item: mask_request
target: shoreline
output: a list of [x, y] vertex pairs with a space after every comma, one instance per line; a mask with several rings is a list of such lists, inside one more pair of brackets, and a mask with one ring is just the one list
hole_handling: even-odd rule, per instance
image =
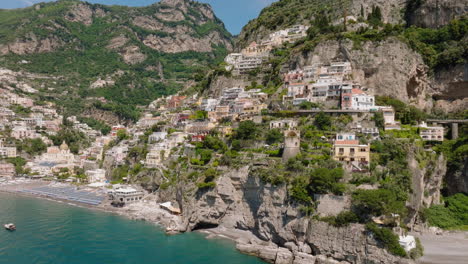
[[[6, 185], [0, 185], [0, 193], [2, 193], [37, 199], [41, 199], [73, 206], [97, 211], [105, 213], [109, 213], [124, 217], [129, 220], [149, 222], [158, 226], [167, 235], [175, 235], [187, 232], [186, 228], [181, 228], [182, 220], [180, 216], [173, 215], [157, 206], [158, 205], [154, 200], [158, 197], [154, 196], [147, 200], [132, 204], [127, 205], [121, 208], [115, 207], [109, 204], [104, 204], [109, 201], [106, 199], [100, 204], [95, 206], [74, 201], [25, 192], [21, 192], [22, 190], [49, 185], [55, 182], [50, 182], [30, 180], [26, 182], [27, 186], [23, 186], [22, 183], [14, 183]], [[228, 240], [236, 245], [239, 239], [246, 238], [255, 238], [251, 232], [234, 229], [229, 229], [220, 227], [215, 228], [194, 230], [189, 232], [197, 232], [205, 235], [206, 239], [210, 239], [219, 238]]]
[[[30, 188], [35, 188], [48, 185], [54, 182], [34, 181], [15, 183], [8, 185], [0, 185], [0, 193], [10, 194], [25, 197], [36, 199], [42, 199], [88, 209], [99, 211], [105, 213], [109, 213], [124, 217], [129, 220], [148, 222], [155, 225], [168, 235], [172, 235], [181, 234], [187, 232], [183, 225], [183, 221], [182, 217], [173, 215], [159, 207], [157, 201], [157, 195], [147, 196], [144, 200], [137, 203], [127, 205], [121, 208], [114, 207], [108, 203], [107, 199], [100, 204], [96, 206], [73, 201], [24, 192], [20, 191]], [[440, 263], [441, 259], [448, 260], [444, 263], [451, 264], [458, 264], [463, 263], [463, 260], [468, 258], [468, 232], [464, 231], [445, 231], [437, 235], [425, 229], [424, 231], [411, 234], [420, 238], [425, 249], [425, 255], [415, 262], [419, 264], [431, 264]], [[196, 232], [204, 235], [206, 239], [223, 239], [233, 243], [234, 247], [242, 254], [252, 255], [257, 257], [263, 261], [272, 263], [271, 254], [284, 250], [274, 243], [260, 240], [250, 231], [228, 228], [221, 226], [213, 228], [188, 231], [189, 232]], [[310, 256], [304, 255], [304, 260]]]

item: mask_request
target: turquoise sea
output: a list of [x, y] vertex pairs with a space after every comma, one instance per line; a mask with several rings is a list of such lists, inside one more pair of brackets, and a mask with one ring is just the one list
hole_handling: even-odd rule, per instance
[[[0, 193], [0, 223], [2, 227], [0, 234], [0, 264], [172, 264], [257, 264], [264, 263], [256, 258], [241, 254], [236, 251], [233, 243], [223, 239], [208, 240], [200, 233], [190, 233], [172, 236], [167, 236], [159, 227], [147, 222], [129, 220], [120, 216], [41, 199], [37, 199], [9, 194]], [[18, 231], [10, 232], [3, 229], [3, 224], [13, 222], [17, 225]]]

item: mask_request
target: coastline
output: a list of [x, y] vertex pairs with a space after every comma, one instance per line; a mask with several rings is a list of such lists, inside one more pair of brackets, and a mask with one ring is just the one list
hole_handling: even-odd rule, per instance
[[[185, 233], [186, 229], [182, 227], [182, 217], [171, 214], [165, 210], [161, 209], [156, 202], [158, 196], [147, 196], [143, 201], [120, 208], [115, 207], [110, 204], [106, 198], [101, 204], [96, 206], [69, 200], [59, 198], [24, 192], [21, 191], [49, 185], [55, 182], [50, 182], [38, 180], [27, 180], [29, 181], [14, 182], [10, 184], [7, 182], [0, 186], [0, 193], [3, 193], [37, 199], [42, 199], [97, 211], [114, 214], [124, 217], [130, 220], [144, 221], [152, 223], [163, 229], [167, 235], [173, 235]], [[237, 244], [243, 241], [247, 242], [256, 238], [251, 232], [234, 229], [229, 229], [221, 227], [209, 229], [201, 229], [193, 231], [206, 235], [206, 239], [220, 238], [225, 239]]]
[[[95, 210], [102, 212], [115, 214], [126, 218], [130, 220], [145, 221], [156, 225], [166, 231], [166, 235], [173, 235], [187, 232], [183, 224], [183, 220], [181, 216], [173, 215], [159, 207], [157, 201], [157, 195], [147, 195], [143, 201], [125, 206], [121, 208], [111, 206], [107, 199], [97, 206], [51, 197], [41, 195], [22, 192], [20, 191], [30, 188], [35, 188], [48, 185], [54, 182], [34, 181], [24, 181], [5, 185], [4, 183], [0, 185], [0, 193], [4, 193], [37, 199], [42, 199], [88, 209]], [[425, 231], [412, 234], [420, 238], [425, 248], [425, 254], [422, 258], [417, 260], [416, 263], [423, 264], [432, 264], [439, 263], [443, 259], [448, 264], [458, 264], [463, 263], [463, 260], [468, 258], [468, 232], [458, 231], [445, 231], [438, 235], [426, 229]], [[283, 254], [287, 254], [284, 249], [271, 242], [260, 240], [250, 231], [228, 228], [221, 226], [215, 228], [194, 230], [193, 232], [204, 234], [206, 239], [224, 239], [234, 243], [235, 248], [240, 252], [244, 254], [256, 256], [266, 262], [275, 263], [274, 257], [284, 251]], [[303, 254], [305, 264], [308, 260], [312, 261], [312, 255]], [[321, 255], [316, 258], [320, 259]]]

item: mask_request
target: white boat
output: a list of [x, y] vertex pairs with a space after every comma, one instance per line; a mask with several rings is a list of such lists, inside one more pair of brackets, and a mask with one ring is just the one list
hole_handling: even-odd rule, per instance
[[12, 223], [8, 224], [5, 224], [4, 226], [6, 230], [12, 231], [16, 230], [16, 226]]

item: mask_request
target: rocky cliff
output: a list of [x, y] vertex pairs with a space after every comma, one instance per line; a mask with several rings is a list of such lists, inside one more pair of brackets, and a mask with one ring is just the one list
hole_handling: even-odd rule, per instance
[[417, 1], [408, 1], [413, 5], [410, 5], [414, 12], [408, 15], [408, 22], [410, 25], [414, 25], [422, 27], [429, 27], [434, 28], [446, 25], [453, 19], [464, 15], [468, 13], [468, 2], [464, 0], [426, 0], [422, 1], [421, 0]]
[[346, 227], [338, 228], [302, 215], [299, 207], [289, 199], [286, 185], [274, 186], [263, 182], [256, 176], [252, 174], [252, 166], [245, 166], [235, 170], [221, 169], [225, 172], [216, 180], [216, 187], [209, 190], [197, 190], [183, 182], [176, 187], [161, 191], [159, 196], [164, 198], [160, 202], [169, 200], [178, 201], [183, 210], [182, 223], [179, 229], [185, 231], [214, 228], [233, 231], [238, 230], [250, 233], [255, 236], [241, 236], [237, 241], [237, 247], [241, 252], [257, 256], [271, 263], [283, 264], [338, 263], [412, 263], [412, 261], [393, 256], [360, 224], [352, 224]]
[[417, 105], [418, 107], [428, 109], [432, 107], [432, 101], [427, 99], [432, 93], [432, 89], [428, 82], [427, 69], [420, 55], [409, 48], [406, 44], [395, 38], [391, 38], [384, 41], [378, 42], [367, 41], [360, 46], [360, 48], [355, 48], [353, 42], [349, 40], [337, 41], [327, 41], [319, 43], [312, 51], [305, 53], [297, 53], [292, 56], [288, 67], [291, 69], [299, 68], [316, 63], [328, 63], [341, 60], [350, 61], [354, 70], [353, 75], [354, 80], [360, 83], [374, 95], [386, 95], [395, 97], [403, 101]]

